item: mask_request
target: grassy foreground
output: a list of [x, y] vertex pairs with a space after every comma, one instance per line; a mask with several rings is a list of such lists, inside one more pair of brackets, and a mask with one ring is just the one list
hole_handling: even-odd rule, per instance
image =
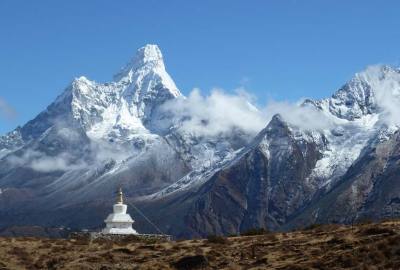
[[0, 238], [0, 270], [11, 269], [97, 269], [105, 270], [110, 269], [286, 269], [290, 270], [305, 269], [400, 269], [400, 221], [388, 221], [377, 224], [369, 224], [350, 226], [327, 225], [314, 227], [307, 230], [293, 232], [223, 238], [219, 237], [212, 237], [208, 239], [158, 243], [115, 243], [103, 240], [89, 242], [84, 240], [66, 239], [20, 238]]

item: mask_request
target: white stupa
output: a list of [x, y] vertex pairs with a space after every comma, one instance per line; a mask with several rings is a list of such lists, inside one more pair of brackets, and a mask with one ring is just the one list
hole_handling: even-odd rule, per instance
[[129, 214], [127, 214], [127, 205], [123, 203], [123, 195], [121, 187], [119, 190], [117, 202], [113, 206], [113, 213], [109, 214], [106, 220], [105, 219], [106, 227], [102, 231], [102, 233], [107, 234], [139, 234], [132, 228], [133, 220]]

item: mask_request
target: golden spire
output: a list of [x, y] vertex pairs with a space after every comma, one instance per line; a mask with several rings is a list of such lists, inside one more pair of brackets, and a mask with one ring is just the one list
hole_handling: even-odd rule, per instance
[[123, 204], [123, 197], [122, 188], [120, 187], [119, 189], [117, 203], [119, 204]]

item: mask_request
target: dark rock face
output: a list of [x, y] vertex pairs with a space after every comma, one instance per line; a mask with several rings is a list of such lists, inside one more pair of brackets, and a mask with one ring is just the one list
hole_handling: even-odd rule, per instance
[[399, 216], [400, 212], [400, 203], [399, 199], [400, 195], [400, 188], [399, 184], [400, 178], [400, 133], [397, 133], [392, 139], [387, 142], [381, 144], [376, 147], [374, 152], [375, 156], [375, 163], [368, 167], [371, 170], [370, 179], [367, 184], [372, 182], [372, 188], [365, 200], [360, 212], [358, 219], [370, 219], [394, 217]]
[[267, 196], [268, 179], [267, 172], [268, 161], [261, 152], [247, 154], [245, 157], [232, 167], [214, 176], [199, 192], [202, 196], [194, 203], [186, 217], [186, 221], [193, 231], [205, 234], [224, 234], [235, 233], [241, 230], [242, 226], [245, 228], [255, 224], [265, 227], [267, 216], [268, 203]]
[[191, 234], [204, 236], [210, 234], [233, 234], [253, 228], [270, 228], [277, 229], [286, 222], [288, 218], [302, 207], [309, 201], [314, 190], [313, 184], [308, 184], [306, 180], [320, 155], [318, 147], [314, 142], [300, 141], [295, 140], [292, 133], [280, 117], [276, 116], [267, 127], [255, 140], [252, 146], [244, 153], [242, 157], [227, 168], [217, 173], [193, 195], [178, 203], [191, 205], [185, 217], [185, 224], [190, 228]]

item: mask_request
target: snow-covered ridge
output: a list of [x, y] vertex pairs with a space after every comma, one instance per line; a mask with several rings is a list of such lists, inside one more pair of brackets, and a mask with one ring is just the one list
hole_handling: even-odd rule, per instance
[[355, 76], [329, 98], [318, 100], [306, 100], [305, 104], [313, 105], [322, 110], [329, 113], [338, 118], [352, 121], [360, 118], [365, 115], [379, 113], [388, 109], [391, 109], [388, 100], [394, 100], [398, 104], [400, 96], [400, 70], [386, 65], [376, 65], [374, 66], [369, 66], [365, 71], [355, 74]]
[[392, 118], [400, 112], [400, 70], [387, 66], [378, 65], [368, 67], [365, 71], [358, 73], [347, 83], [335, 93], [332, 97], [321, 100], [306, 100], [303, 106], [314, 106], [325, 116], [327, 120], [333, 123], [332, 129], [326, 129], [322, 131], [328, 142], [327, 147], [323, 153], [323, 157], [318, 161], [314, 170], [310, 178], [320, 178], [321, 185], [327, 185], [345, 173], [360, 155], [362, 151], [374, 138], [380, 134], [387, 134], [381, 138], [388, 138], [398, 127], [398, 122]]

